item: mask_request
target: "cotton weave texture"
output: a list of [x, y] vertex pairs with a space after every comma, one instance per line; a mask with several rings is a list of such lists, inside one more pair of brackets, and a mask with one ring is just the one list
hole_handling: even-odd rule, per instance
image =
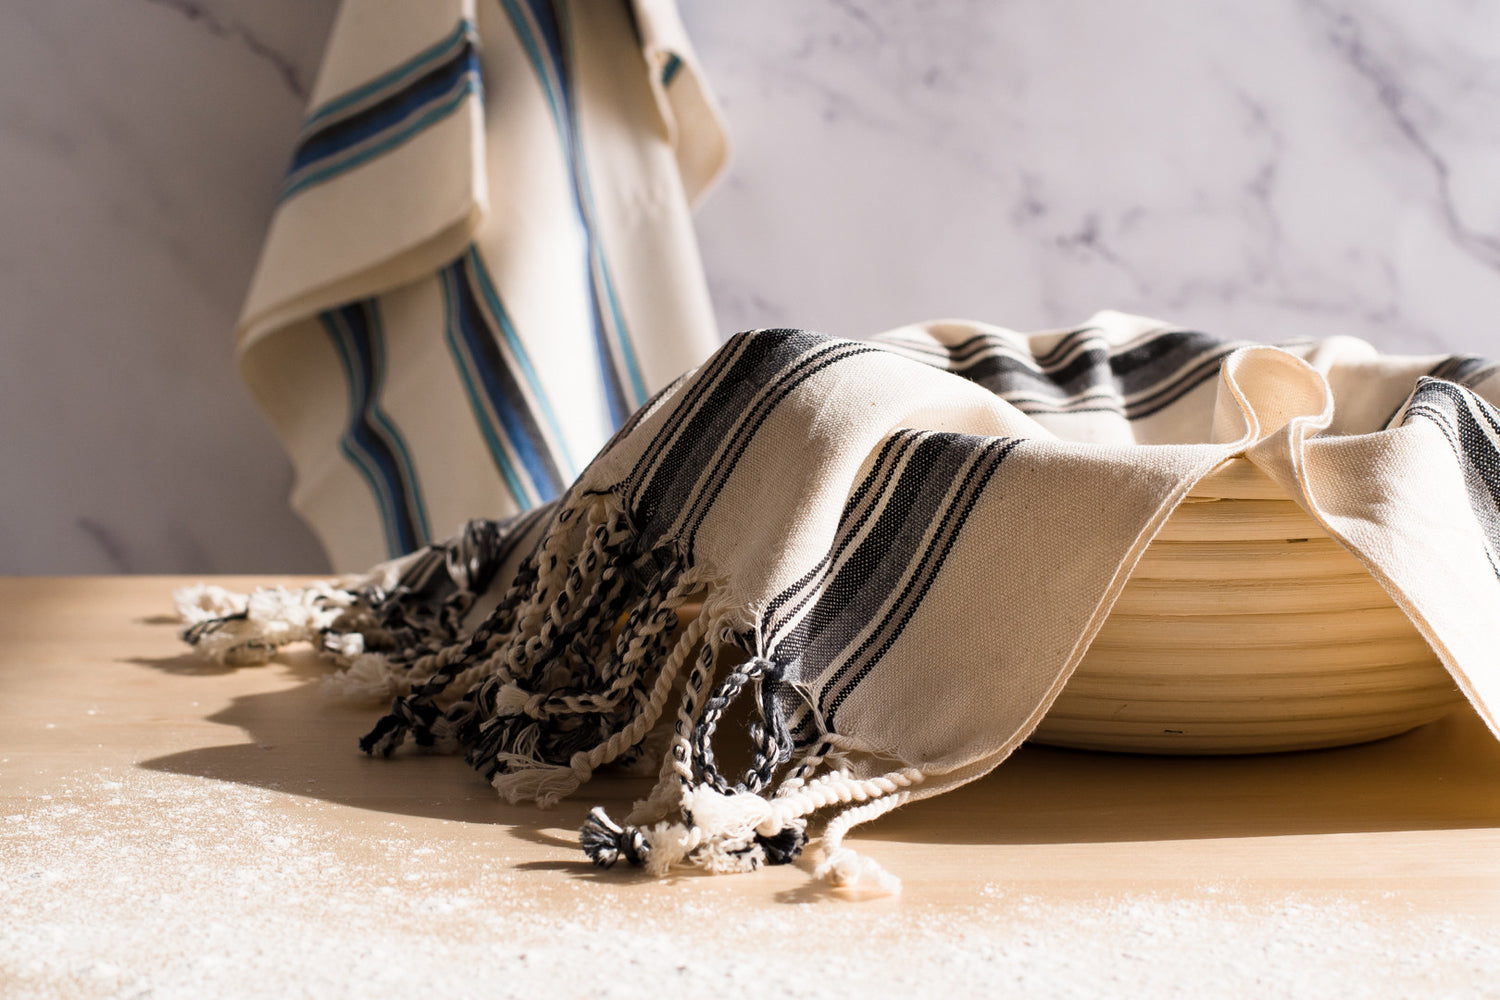
[[[313, 638], [349, 666], [337, 682], [349, 691], [396, 698], [362, 748], [386, 756], [406, 742], [464, 754], [510, 800], [556, 801], [608, 763], [645, 766], [661, 776], [654, 792], [626, 819], [592, 813], [582, 843], [598, 863], [632, 862], [658, 873], [683, 863], [726, 872], [791, 860], [803, 846], [808, 818], [825, 812], [822, 869], [837, 881], [886, 877], [841, 844], [847, 828], [906, 801], [949, 789], [992, 770], [1033, 730], [1080, 661], [1150, 539], [1200, 478], [1231, 457], [1246, 456], [1361, 561], [1410, 619], [1492, 730], [1500, 697], [1500, 659], [1492, 632], [1500, 607], [1500, 369], [1474, 358], [1388, 357], [1351, 338], [1269, 347], [1224, 340], [1124, 314], [1102, 313], [1077, 329], [1026, 335], [972, 323], [929, 323], [861, 343], [787, 329], [743, 333], [639, 410], [559, 501], [510, 523], [474, 522], [464, 536], [335, 587], [257, 595], [265, 610], [200, 590], [182, 596], [193, 639], [220, 656], [259, 657], [287, 638]], [[739, 699], [752, 707], [748, 739], [719, 725]], [[266, 626], [294, 605], [304, 629], [274, 637]], [[724, 741], [739, 743], [736, 769], [720, 763]]]
[[725, 134], [671, 0], [343, 0], [238, 329], [240, 373], [281, 436], [296, 469], [292, 504], [314, 529], [339, 572], [362, 568], [446, 536], [472, 517], [517, 514], [558, 496], [611, 433], [656, 390], [719, 346], [688, 210], [725, 160]]

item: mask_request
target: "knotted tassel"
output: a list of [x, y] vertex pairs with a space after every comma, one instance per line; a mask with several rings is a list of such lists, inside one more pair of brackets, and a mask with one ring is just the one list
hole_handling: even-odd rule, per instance
[[807, 843], [805, 827], [794, 824], [782, 829], [778, 832], [769, 836], [756, 833], [755, 840], [764, 852], [766, 864], [770, 866], [782, 865], [792, 863], [801, 853]]
[[686, 860], [713, 871], [749, 871], [764, 865], [770, 866], [788, 864], [797, 858], [806, 844], [805, 821], [799, 819], [772, 833], [763, 833], [758, 828], [750, 831], [708, 830], [695, 824], [662, 822], [648, 828], [615, 823], [600, 807], [594, 807], [580, 829], [580, 843], [585, 853], [596, 866], [609, 868], [622, 859], [634, 867], [641, 867], [658, 876], [674, 864]]
[[611, 820], [601, 807], [593, 807], [580, 830], [580, 841], [585, 853], [596, 866], [610, 868], [622, 858], [633, 867], [643, 867], [649, 859], [651, 848], [645, 836], [639, 828], [634, 826], [623, 827]]

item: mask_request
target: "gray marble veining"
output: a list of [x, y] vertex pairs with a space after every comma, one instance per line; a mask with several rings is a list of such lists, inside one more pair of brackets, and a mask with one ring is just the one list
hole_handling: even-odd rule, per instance
[[1500, 198], [1492, 169], [1500, 150], [1500, 35], [1493, 7], [1462, 2], [1341, 4], [1327, 0], [1233, 5], [1154, 0], [1133, 4], [860, 3], [727, 5], [688, 0], [684, 12], [736, 128], [736, 166], [700, 214], [700, 232], [725, 328], [788, 321], [858, 336], [917, 318], [958, 314], [1024, 329], [1076, 323], [1099, 307], [1116, 307], [1257, 339], [1351, 334], [1390, 350], [1500, 352], [1500, 338], [1475, 320], [1499, 300]]
[[334, 9], [334, 2], [135, 0], [107, 3], [20, 0], [0, 12], [0, 353], [0, 514], [0, 572], [317, 570], [325, 564], [314, 540], [285, 506], [290, 474], [280, 448], [234, 376], [229, 338]]

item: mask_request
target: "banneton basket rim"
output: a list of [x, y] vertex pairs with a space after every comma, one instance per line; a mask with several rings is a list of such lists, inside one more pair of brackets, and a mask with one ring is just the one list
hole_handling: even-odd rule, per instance
[[1288, 751], [1346, 745], [1392, 736], [1439, 718], [1463, 701], [1452, 679], [1404, 614], [1354, 556], [1252, 462], [1238, 457], [1225, 462], [1197, 483], [1148, 548], [1086, 655], [1032, 738], [1036, 742], [1081, 749], [1174, 754], [1233, 754]]
[[1199, 481], [1187, 495], [1194, 499], [1222, 499], [1291, 500], [1284, 490], [1247, 458], [1238, 457], [1228, 459]]

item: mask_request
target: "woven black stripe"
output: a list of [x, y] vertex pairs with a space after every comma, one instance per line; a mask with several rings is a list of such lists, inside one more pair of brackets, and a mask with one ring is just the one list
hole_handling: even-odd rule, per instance
[[762, 618], [764, 637], [768, 642], [775, 642], [777, 613], [783, 605], [802, 594], [802, 598], [784, 617], [795, 617], [817, 590], [813, 585], [822, 579], [828, 566], [839, 562], [851, 540], [859, 534], [877, 505], [865, 505], [866, 497], [883, 495], [890, 476], [909, 446], [916, 441], [914, 432], [903, 430], [889, 436], [883, 444], [874, 464], [846, 503], [830, 550], [797, 582], [771, 599]]
[[1489, 546], [1488, 558], [1500, 578], [1500, 490], [1500, 415], [1487, 403], [1453, 383], [1432, 378], [1422, 378], [1406, 412], [1406, 421], [1418, 416], [1428, 419], [1442, 430], [1462, 468], [1471, 508]]
[[852, 654], [825, 686], [820, 706], [828, 730], [836, 730], [835, 715], [855, 688], [866, 678], [904, 631], [936, 578], [980, 496], [1000, 465], [1019, 443], [1016, 439], [991, 439], [945, 434], [934, 436], [955, 451], [975, 456], [956, 494], [939, 521], [943, 528], [909, 574], [896, 606], [881, 624]]
[[876, 348], [851, 342], [835, 342], [831, 347], [807, 356], [775, 384], [773, 389], [758, 402], [746, 420], [736, 427], [733, 437], [726, 448], [720, 452], [704, 488], [698, 491], [681, 521], [686, 552], [691, 556], [698, 531], [741, 458], [760, 429], [781, 402], [804, 382], [835, 364], [859, 355], [874, 352]]

